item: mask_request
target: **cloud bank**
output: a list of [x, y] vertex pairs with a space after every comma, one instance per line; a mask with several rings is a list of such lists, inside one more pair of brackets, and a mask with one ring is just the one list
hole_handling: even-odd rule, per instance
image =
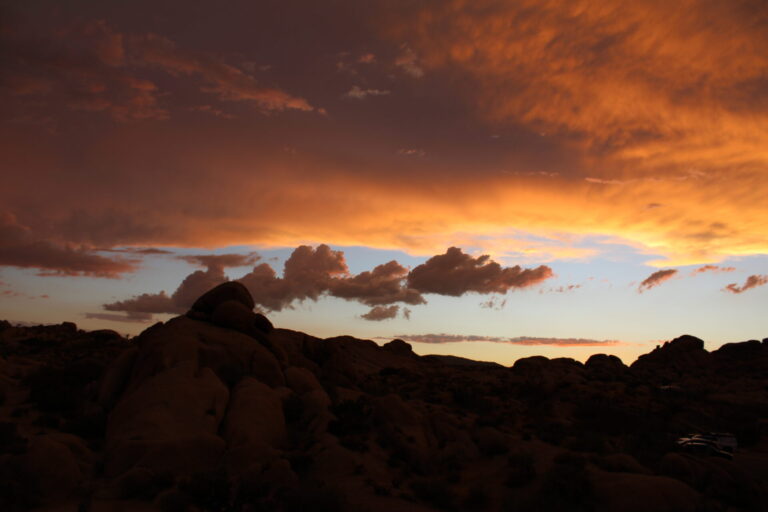
[[[323, 295], [357, 302], [372, 307], [370, 311], [362, 315], [363, 319], [375, 321], [395, 318], [403, 305], [421, 305], [427, 302], [423, 294], [458, 296], [468, 293], [505, 293], [511, 289], [519, 289], [533, 286], [552, 276], [551, 268], [541, 266], [534, 269], [524, 269], [520, 267], [502, 267], [487, 256], [473, 257], [454, 247], [448, 249], [445, 254], [435, 256], [410, 271], [394, 260], [354, 275], [350, 273], [343, 252], [333, 250], [328, 246], [323, 244], [316, 247], [298, 246], [284, 264], [281, 278], [267, 262], [255, 265], [251, 271], [236, 279], [248, 288], [257, 306], [272, 311], [280, 311], [307, 300], [317, 301]], [[111, 312], [121, 311], [130, 314], [177, 314], [186, 311], [198, 297], [211, 288], [229, 279], [224, 272], [225, 267], [238, 267], [258, 260], [258, 255], [223, 254], [183, 256], [184, 261], [205, 266], [205, 270], [196, 270], [188, 276], [170, 296], [165, 292], [141, 294], [132, 298], [105, 304], [104, 309]], [[403, 307], [402, 312], [404, 318], [410, 318], [411, 310]]]

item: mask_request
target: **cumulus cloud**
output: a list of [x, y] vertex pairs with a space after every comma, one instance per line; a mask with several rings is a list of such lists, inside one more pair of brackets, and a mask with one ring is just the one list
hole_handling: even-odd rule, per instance
[[462, 252], [460, 248], [450, 247], [445, 254], [433, 256], [426, 262], [414, 268], [408, 276], [408, 285], [419, 292], [455, 296], [460, 296], [468, 292], [485, 293], [506, 293], [509, 289], [530, 287], [554, 276], [550, 267], [544, 265], [531, 269], [524, 269], [517, 265], [513, 267], [503, 267], [490, 259], [489, 255], [483, 255], [476, 258]]
[[364, 319], [372, 321], [379, 321], [396, 318], [400, 308], [398, 305], [393, 305], [391, 306], [376, 306], [366, 313], [360, 316]]
[[[436, 256], [411, 271], [393, 260], [354, 275], [350, 273], [343, 252], [333, 250], [323, 243], [315, 248], [303, 245], [296, 248], [285, 262], [281, 276], [267, 263], [259, 263], [248, 273], [236, 279], [247, 287], [258, 306], [271, 311], [278, 311], [293, 307], [293, 303], [329, 296], [362, 303], [373, 308], [361, 317], [368, 320], [381, 320], [394, 317], [401, 311], [404, 318], [409, 319], [412, 311], [397, 304], [419, 305], [427, 303], [422, 293], [434, 293], [457, 296], [470, 291], [480, 293], [505, 293], [508, 289], [529, 286], [552, 275], [548, 266], [525, 271], [519, 267], [503, 268], [485, 256], [473, 259], [457, 248], [450, 248], [446, 254]], [[207, 267], [189, 274], [171, 295], [164, 293], [148, 293], [103, 305], [105, 311], [143, 313], [181, 313], [187, 310], [197, 298], [211, 288], [229, 279], [224, 268], [243, 266], [257, 261], [259, 256], [253, 253], [245, 255], [237, 254], [180, 256], [179, 259]], [[434, 283], [449, 283], [441, 287]]]
[[408, 276], [408, 270], [394, 260], [384, 264], [376, 266], [372, 271], [365, 271], [351, 277], [333, 279], [330, 283], [329, 289], [332, 296], [351, 300], [357, 300], [369, 306], [388, 304], [396, 302], [402, 302], [413, 305], [424, 304], [425, 300], [417, 290], [403, 286], [403, 280]]
[[363, 99], [369, 96], [380, 96], [389, 95], [391, 91], [387, 90], [371, 89], [372, 88], [363, 89], [356, 85], [354, 85], [344, 96], [355, 99]]
[[742, 293], [750, 289], [768, 284], [768, 275], [749, 275], [743, 285], [739, 286], [735, 283], [728, 284], [723, 290], [736, 294]]
[[325, 244], [316, 247], [300, 246], [295, 249], [284, 265], [283, 277], [279, 278], [271, 266], [265, 263], [258, 265], [249, 273], [238, 279], [249, 289], [256, 303], [272, 310], [279, 311], [291, 305], [293, 301], [316, 300], [324, 293], [328, 291], [334, 278], [346, 275], [349, 271], [342, 251], [335, 251]]
[[20, 223], [13, 214], [0, 213], [0, 266], [11, 266], [23, 268], [34, 268], [39, 270], [39, 275], [58, 275], [118, 278], [123, 274], [135, 271], [137, 266], [136, 260], [121, 258], [107, 258], [98, 254], [91, 248], [84, 246], [78, 246], [36, 236], [32, 229]]
[[471, 335], [447, 334], [420, 334], [416, 335], [400, 334], [395, 336], [406, 341], [430, 344], [438, 344], [468, 342], [488, 342], [509, 344], [516, 345], [541, 345], [564, 346], [609, 346], [623, 344], [618, 340], [598, 340], [579, 338], [520, 337], [502, 337]]
[[664, 270], [660, 270], [653, 273], [640, 283], [638, 290], [641, 293], [661, 284], [666, 281], [670, 279], [679, 272], [675, 269], [666, 269]]

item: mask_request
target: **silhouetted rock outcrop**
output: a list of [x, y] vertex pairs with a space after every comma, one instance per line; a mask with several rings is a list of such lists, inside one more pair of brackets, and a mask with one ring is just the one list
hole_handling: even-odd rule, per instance
[[683, 335], [654, 349], [651, 353], [640, 356], [631, 366], [633, 371], [651, 377], [659, 377], [670, 380], [675, 380], [686, 374], [702, 374], [711, 370], [710, 365], [711, 361], [710, 354], [704, 348], [704, 341], [691, 335]]
[[[520, 510], [650, 511], [765, 510], [767, 492], [764, 419], [768, 417], [768, 344], [753, 341], [726, 345], [709, 354], [700, 339], [683, 335], [639, 359], [629, 369], [618, 357], [597, 353], [584, 364], [569, 358], [527, 357], [509, 367], [450, 356], [417, 356], [408, 343], [397, 339], [383, 345], [346, 336], [324, 339], [285, 329], [275, 329], [266, 317], [253, 312], [253, 300], [240, 283], [223, 283], [201, 297], [187, 314], [153, 326], [129, 342], [111, 331], [82, 332], [73, 324], [21, 328], [0, 323], [0, 380], [5, 416], [0, 422], [0, 501], [3, 510], [26, 510], [40, 506], [87, 510], [302, 510], [310, 508], [339, 511]], [[732, 431], [739, 438], [740, 450], [732, 460], [675, 451], [674, 438], [694, 430]]]

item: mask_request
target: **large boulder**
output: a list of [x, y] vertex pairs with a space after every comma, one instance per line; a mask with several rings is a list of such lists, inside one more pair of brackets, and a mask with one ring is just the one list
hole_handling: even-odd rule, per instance
[[27, 452], [19, 457], [19, 476], [35, 488], [38, 497], [44, 500], [64, 500], [71, 497], [83, 480], [84, 476], [76, 455], [66, 443], [51, 436], [43, 435], [34, 437], [30, 440]]
[[642, 355], [631, 365], [632, 371], [640, 375], [665, 380], [675, 380], [683, 376], [700, 375], [709, 373], [711, 360], [710, 353], [704, 349], [704, 342], [700, 339], [690, 335], [683, 335], [658, 347], [648, 354]]
[[631, 473], [613, 473], [594, 470], [589, 473], [593, 490], [595, 503], [594, 510], [598, 512], [692, 512], [696, 511], [699, 503], [698, 493], [682, 482], [668, 477], [647, 475]]
[[107, 452], [105, 472], [109, 475], [116, 476], [135, 466], [172, 471], [183, 474], [214, 463], [218, 453], [224, 448], [224, 443], [216, 435], [228, 401], [228, 390], [209, 368], [198, 369], [194, 361], [186, 361], [144, 380], [139, 386], [125, 394], [115, 407], [109, 416], [106, 434]]
[[408, 343], [400, 339], [395, 339], [385, 344], [382, 348], [385, 350], [398, 355], [409, 357], [411, 357], [415, 355], [413, 351], [412, 346]]
[[596, 354], [589, 357], [585, 364], [586, 373], [591, 378], [597, 380], [610, 381], [623, 380], [629, 373], [629, 369], [616, 355]]
[[286, 427], [280, 394], [265, 384], [247, 376], [240, 381], [234, 389], [223, 426], [223, 436], [227, 443], [230, 462], [238, 469], [242, 470], [254, 464], [262, 463], [277, 456], [280, 448], [286, 438]]
[[197, 315], [212, 315], [217, 307], [224, 302], [231, 300], [238, 302], [245, 306], [249, 310], [253, 310], [255, 304], [252, 297], [245, 286], [241, 283], [236, 281], [228, 281], [217, 286], [198, 298], [192, 306], [190, 312]]
[[228, 300], [219, 304], [214, 310], [211, 316], [211, 321], [215, 324], [225, 328], [233, 329], [258, 339], [264, 339], [264, 335], [267, 334], [273, 330], [273, 326], [265, 316], [254, 312], [245, 305], [240, 302], [233, 300]]

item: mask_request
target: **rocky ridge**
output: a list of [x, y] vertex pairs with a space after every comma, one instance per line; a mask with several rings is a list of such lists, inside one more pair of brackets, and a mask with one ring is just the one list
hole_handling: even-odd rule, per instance
[[[583, 364], [573, 359], [533, 357], [518, 360], [511, 368], [456, 358], [416, 355], [405, 341], [394, 340], [384, 345], [344, 336], [324, 340], [286, 329], [275, 329], [266, 317], [253, 312], [253, 300], [242, 285], [230, 281], [202, 295], [187, 314], [153, 326], [129, 341], [110, 331], [84, 332], [67, 323], [56, 326], [16, 327], [0, 322], [0, 507], [4, 510], [158, 510], [162, 511], [317, 510], [480, 510], [709, 511], [766, 510], [768, 493], [768, 340], [729, 344], [709, 353], [699, 339], [687, 335], [668, 342], [628, 366], [615, 356], [597, 354]], [[674, 451], [675, 438], [692, 431], [733, 431], [742, 447], [732, 461]]]

